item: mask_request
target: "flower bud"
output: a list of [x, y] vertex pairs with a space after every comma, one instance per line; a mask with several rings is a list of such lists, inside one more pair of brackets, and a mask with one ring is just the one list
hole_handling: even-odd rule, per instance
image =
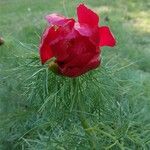
[[48, 68], [53, 72], [57, 74], [58, 74], [58, 64], [55, 62], [51, 62], [48, 64]]
[[0, 45], [3, 45], [4, 43], [3, 37], [2, 39], [0, 36]]

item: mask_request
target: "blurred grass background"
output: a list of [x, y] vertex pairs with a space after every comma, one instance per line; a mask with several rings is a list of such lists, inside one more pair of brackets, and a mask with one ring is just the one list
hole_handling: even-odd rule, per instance
[[[125, 135], [124, 126], [128, 123], [132, 126], [129, 133], [130, 137], [128, 140], [124, 140], [125, 149], [139, 150], [150, 149], [150, 70], [150, 2], [147, 0], [79, 0], [70, 1], [72, 0], [0, 0], [0, 34], [4, 39], [5, 43], [0, 48], [0, 76], [1, 80], [0, 93], [0, 149], [4, 150], [19, 149], [37, 149], [41, 150], [52, 149], [88, 149], [88, 147], [80, 146], [78, 142], [71, 146], [66, 141], [69, 135], [63, 132], [63, 136], [52, 144], [47, 139], [49, 136], [46, 131], [41, 133], [39, 129], [36, 129], [36, 132], [32, 132], [27, 138], [23, 137], [23, 142], [19, 143], [18, 139], [33, 128], [39, 125], [35, 118], [37, 110], [35, 107], [30, 106], [30, 109], [25, 110], [27, 106], [26, 97], [22, 93], [22, 88], [20, 84], [23, 72], [19, 79], [14, 77], [18, 75], [14, 68], [21, 64], [27, 54], [31, 52], [38, 53], [38, 46], [41, 35], [47, 23], [44, 19], [45, 15], [53, 12], [57, 12], [72, 17], [76, 17], [76, 5], [81, 2], [86, 4], [98, 13], [100, 17], [100, 25], [109, 25], [117, 39], [117, 46], [113, 49], [107, 48], [103, 48], [102, 57], [103, 61], [102, 65], [110, 68], [117, 79], [116, 79], [122, 86], [124, 90], [121, 94], [126, 95], [119, 101], [121, 101], [123, 112], [129, 115], [128, 120], [125, 124], [116, 126], [113, 130], [117, 130], [116, 137], [119, 132], [123, 132]], [[119, 149], [116, 147], [108, 147], [106, 141], [109, 139], [104, 139], [101, 142], [101, 147], [98, 149]], [[43, 120], [48, 118], [47, 113], [43, 118]], [[105, 123], [105, 118], [101, 121]], [[127, 99], [129, 103], [125, 103]], [[115, 121], [110, 118], [110, 121]], [[41, 105], [40, 102], [37, 107]]]

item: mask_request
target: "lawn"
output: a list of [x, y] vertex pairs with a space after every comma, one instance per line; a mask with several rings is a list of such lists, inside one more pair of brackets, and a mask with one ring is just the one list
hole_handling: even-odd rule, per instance
[[[74, 108], [74, 103], [69, 101], [62, 101], [66, 98], [65, 91], [67, 94], [67, 87], [70, 83], [70, 79], [63, 79], [66, 85], [60, 95], [65, 95], [64, 99], [56, 96], [55, 94], [59, 88], [54, 90], [53, 86], [60, 80], [60, 77], [55, 77], [47, 70], [44, 72], [42, 67], [39, 62], [38, 55], [38, 47], [41, 35], [47, 24], [44, 18], [45, 15], [54, 12], [60, 13], [70, 17], [76, 17], [76, 6], [81, 2], [86, 4], [96, 12], [100, 17], [100, 24], [110, 26], [117, 40], [117, 46], [112, 49], [106, 47], [102, 49], [102, 66], [98, 69], [100, 76], [95, 76], [99, 82], [99, 89], [93, 88], [93, 84], [89, 81], [86, 93], [88, 98], [85, 101], [85, 114], [91, 126], [88, 130], [94, 131], [96, 135], [96, 146], [98, 150], [104, 149], [121, 150], [150, 150], [150, 59], [150, 2], [147, 0], [55, 0], [0, 0], [0, 35], [4, 40], [4, 44], [0, 46], [0, 125], [0, 150], [77, 150], [81, 150], [92, 149], [88, 142], [88, 138], [80, 124]], [[29, 61], [29, 57], [35, 58], [34, 62]], [[95, 100], [100, 98], [100, 104]], [[49, 88], [45, 87], [48, 83]], [[93, 70], [90, 74], [94, 74]]]

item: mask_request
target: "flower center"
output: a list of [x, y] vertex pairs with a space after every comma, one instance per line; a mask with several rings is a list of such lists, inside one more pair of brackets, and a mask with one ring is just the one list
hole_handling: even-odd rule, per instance
[[56, 31], [57, 31], [59, 27], [60, 26], [54, 25], [53, 27], [55, 32]]

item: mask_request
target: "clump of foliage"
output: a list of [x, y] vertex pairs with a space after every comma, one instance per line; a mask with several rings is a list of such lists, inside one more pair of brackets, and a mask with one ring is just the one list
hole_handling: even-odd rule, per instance
[[[29, 1], [19, 4], [19, 0], [15, 0], [15, 2], [5, 6], [6, 1], [2, 1], [0, 7], [2, 22], [1, 27], [3, 31], [5, 42], [0, 48], [1, 53], [0, 58], [0, 79], [1, 77], [0, 88], [0, 149], [5, 150], [18, 150], [22, 149], [39, 150], [49, 150], [53, 149], [64, 150], [70, 149], [74, 150], [90, 149], [93, 147], [100, 149], [124, 150], [129, 149], [134, 150], [141, 149], [150, 150], [150, 119], [148, 114], [150, 113], [150, 93], [149, 66], [147, 49], [145, 47], [149, 47], [147, 33], [140, 33], [131, 26], [140, 12], [144, 8], [146, 14], [148, 8], [146, 4], [140, 1], [126, 1], [125, 4], [121, 1], [89, 1], [87, 2], [97, 10], [97, 6], [106, 6], [101, 8], [102, 12], [102, 20], [112, 14], [114, 19], [105, 19], [108, 24], [112, 24], [113, 32], [117, 35], [118, 45], [114, 50], [103, 50], [102, 66], [96, 70], [92, 71], [85, 75], [75, 80], [56, 75], [47, 68], [47, 66], [42, 66], [40, 63], [36, 45], [39, 43], [38, 35], [41, 34], [42, 25], [41, 21], [35, 19], [35, 14], [42, 17], [44, 10], [53, 9], [63, 11], [57, 3], [59, 1], [53, 1], [53, 6], [49, 5], [41, 5], [41, 1], [37, 0], [35, 5], [34, 1], [30, 2], [32, 5], [29, 5]], [[66, 9], [74, 7], [79, 1], [72, 2], [68, 2]], [[13, 17], [8, 11], [12, 12], [16, 8], [16, 15]], [[17, 26], [18, 19], [22, 25], [22, 29]], [[32, 11], [24, 11], [30, 6]], [[72, 11], [67, 11], [70, 16]], [[79, 100], [81, 105], [76, 105]], [[111, 12], [107, 11], [107, 5]], [[30, 19], [33, 19], [33, 24], [31, 23]], [[76, 90], [80, 92], [76, 95]], [[10, 28], [10, 31], [5, 30]]]

